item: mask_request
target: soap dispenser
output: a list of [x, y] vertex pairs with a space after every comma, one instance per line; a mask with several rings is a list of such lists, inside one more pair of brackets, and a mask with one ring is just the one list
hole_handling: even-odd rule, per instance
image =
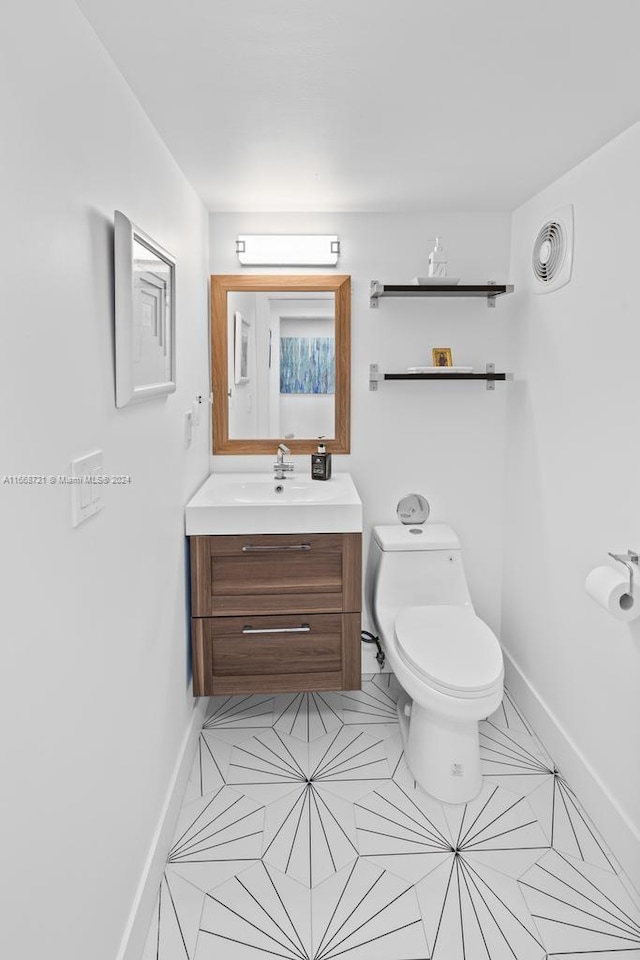
[[332, 467], [331, 463], [332, 455], [326, 451], [326, 447], [323, 442], [324, 436], [319, 437], [318, 451], [311, 455], [311, 478], [318, 480], [329, 480], [331, 477]]
[[435, 237], [435, 246], [429, 255], [428, 262], [428, 276], [431, 278], [442, 278], [447, 276], [447, 260], [445, 251], [443, 250], [440, 237]]

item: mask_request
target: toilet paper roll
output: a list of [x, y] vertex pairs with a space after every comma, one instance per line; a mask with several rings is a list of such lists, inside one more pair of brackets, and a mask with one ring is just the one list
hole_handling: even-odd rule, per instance
[[625, 570], [620, 571], [609, 566], [600, 566], [591, 571], [586, 578], [585, 585], [586, 590], [593, 600], [601, 606], [617, 620], [626, 622], [634, 620], [640, 616], [640, 583], [636, 577], [634, 585], [634, 596], [629, 595], [629, 573]]

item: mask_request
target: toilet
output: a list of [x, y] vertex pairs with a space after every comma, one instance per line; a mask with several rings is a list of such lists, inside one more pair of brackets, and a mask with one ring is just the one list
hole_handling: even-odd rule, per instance
[[492, 714], [502, 702], [504, 669], [501, 646], [491, 629], [475, 614], [464, 573], [460, 543], [454, 531], [447, 524], [427, 523], [420, 525], [387, 525], [374, 527], [369, 555], [367, 595], [370, 612], [389, 664], [403, 690], [397, 706], [407, 765], [420, 788], [445, 803], [464, 803], [474, 798], [481, 791], [482, 779], [479, 750], [478, 721]]

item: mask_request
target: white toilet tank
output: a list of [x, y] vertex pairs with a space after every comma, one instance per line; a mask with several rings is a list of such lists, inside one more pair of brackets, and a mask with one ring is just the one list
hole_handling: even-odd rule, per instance
[[452, 528], [446, 524], [427, 523], [419, 526], [403, 525], [386, 525], [373, 528], [367, 568], [367, 599], [371, 615], [377, 630], [380, 630], [380, 611], [421, 605], [444, 604], [472, 606], [462, 560], [460, 543]]

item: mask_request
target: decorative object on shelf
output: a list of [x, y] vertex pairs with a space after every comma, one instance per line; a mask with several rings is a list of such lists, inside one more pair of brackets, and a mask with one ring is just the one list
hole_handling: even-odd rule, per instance
[[436, 236], [434, 249], [430, 252], [428, 260], [428, 274], [429, 278], [446, 278], [447, 274], [447, 261], [446, 254], [441, 244], [441, 238]]
[[417, 276], [412, 278], [411, 285], [426, 286], [424, 287], [440, 285], [453, 286], [459, 284], [460, 278], [449, 277], [445, 276], [441, 277], [421, 277]]
[[458, 278], [444, 278], [445, 283], [434, 278], [427, 278], [427, 284], [383, 284], [376, 280], [370, 281], [370, 308], [378, 308], [379, 300], [384, 297], [428, 297], [485, 298], [489, 307], [495, 307], [495, 301], [498, 296], [514, 292], [514, 286], [510, 284], [500, 284], [490, 281], [485, 284], [459, 284]]
[[437, 369], [424, 368], [425, 372], [382, 373], [377, 362], [369, 365], [369, 391], [377, 391], [379, 382], [385, 380], [437, 380], [441, 381], [464, 380], [477, 380], [486, 381], [486, 389], [491, 391], [495, 390], [495, 381], [504, 381], [513, 379], [512, 373], [496, 372], [494, 363], [486, 364], [485, 373], [471, 372], [471, 368], [450, 368], [444, 367]]
[[115, 327], [116, 406], [120, 408], [131, 403], [174, 392], [176, 388], [175, 359], [175, 258], [119, 211], [115, 211], [114, 218]]
[[266, 266], [336, 266], [340, 252], [340, 242], [337, 235], [239, 235], [236, 241], [236, 252], [241, 265]]
[[443, 367], [453, 367], [452, 353], [451, 348], [440, 347], [432, 348], [432, 353], [433, 365], [440, 368]]
[[247, 383], [249, 379], [248, 369], [249, 365], [249, 347], [250, 325], [244, 318], [240, 312], [236, 311], [234, 314], [234, 380], [236, 385]]

